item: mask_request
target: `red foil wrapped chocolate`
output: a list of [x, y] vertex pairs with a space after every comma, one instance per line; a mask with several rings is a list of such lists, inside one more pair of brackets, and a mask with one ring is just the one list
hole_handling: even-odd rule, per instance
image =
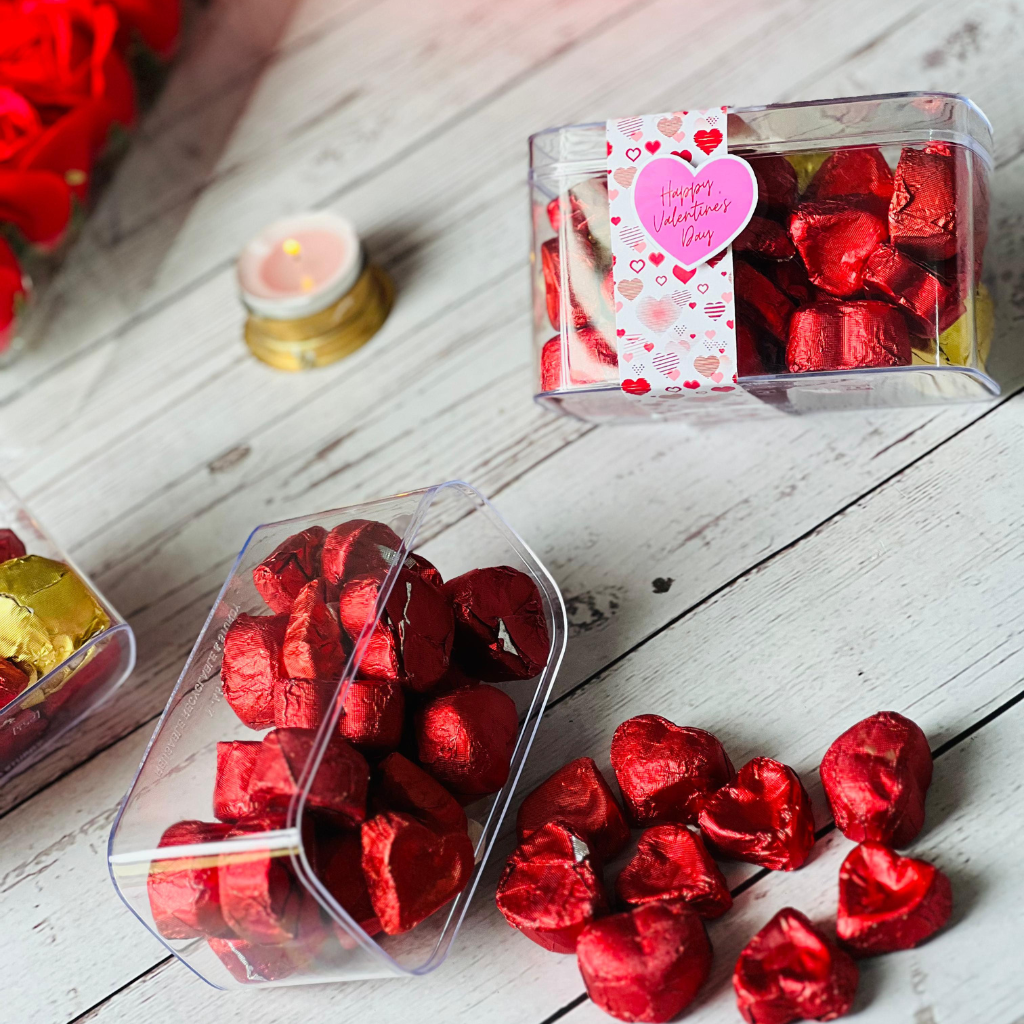
[[837, 150], [828, 157], [817, 171], [806, 192], [806, 199], [821, 200], [856, 195], [870, 195], [884, 202], [887, 209], [893, 194], [894, 184], [893, 174], [880, 150], [876, 147], [857, 147]]
[[750, 159], [750, 165], [756, 178], [758, 187], [757, 213], [764, 215], [784, 216], [790, 212], [796, 204], [798, 188], [798, 175], [791, 163], [786, 158], [779, 156], [766, 156]]
[[314, 729], [318, 727], [330, 709], [337, 687], [336, 682], [311, 679], [284, 679], [275, 684], [274, 695], [274, 725], [278, 728], [295, 728]]
[[18, 696], [29, 686], [30, 676], [13, 662], [7, 659], [0, 658], [0, 708], [4, 707]]
[[733, 243], [733, 251], [746, 253], [751, 256], [772, 260], [788, 260], [795, 256], [796, 250], [785, 229], [775, 221], [754, 214], [746, 227]]
[[355, 680], [349, 684], [343, 700], [343, 712], [338, 724], [339, 732], [358, 750], [368, 756], [379, 756], [396, 749], [401, 742], [404, 725], [405, 699], [401, 684], [382, 681], [365, 681]]
[[592, 848], [600, 861], [605, 862], [617, 856], [630, 842], [630, 830], [622, 811], [609, 786], [593, 759], [585, 757], [573, 760], [557, 770], [523, 799], [518, 812], [517, 832], [521, 842], [551, 821], [558, 821], [568, 826]]
[[[166, 939], [189, 939], [206, 936], [229, 937], [234, 933], [223, 915], [219, 885], [218, 864], [214, 855], [184, 857], [179, 859], [153, 859], [147, 880], [147, 892], [155, 926]], [[233, 829], [230, 825], [189, 820], [171, 825], [163, 834], [158, 844], [160, 848], [216, 842], [224, 838]]]
[[737, 340], [737, 362], [738, 374], [743, 377], [763, 375], [767, 372], [762, 354], [757, 330], [740, 318], [736, 324]]
[[361, 833], [363, 869], [372, 904], [384, 932], [391, 935], [407, 932], [442, 907], [461, 892], [471, 877], [474, 860], [473, 844], [466, 833], [458, 831], [436, 832], [409, 815], [399, 812], [383, 812], [363, 824]]
[[883, 244], [874, 251], [866, 264], [864, 278], [868, 293], [880, 297], [899, 306], [905, 314], [913, 334], [931, 338], [937, 337], [963, 315], [965, 306], [957, 284], [948, 284], [891, 245]]
[[462, 806], [439, 782], [398, 752], [391, 754], [382, 761], [374, 778], [372, 803], [376, 811], [400, 811], [410, 815], [436, 831], [467, 831], [467, 818]]
[[837, 921], [837, 935], [844, 944], [858, 955], [869, 956], [915, 947], [929, 938], [947, 923], [952, 909], [951, 883], [945, 874], [926, 861], [901, 856], [882, 844], [870, 841], [857, 846], [844, 860], [839, 872], [839, 903]]
[[[342, 826], [351, 827], [359, 825], [365, 818], [369, 773], [369, 768], [364, 757], [339, 735], [334, 735], [327, 745], [315, 774], [309, 783], [306, 802], [309, 809], [323, 814]], [[286, 812], [298, 791], [299, 780], [312, 753], [316, 737], [315, 730], [286, 728], [275, 730], [263, 738], [261, 751], [254, 767], [250, 793], [253, 806], [263, 811]]]
[[709, 975], [712, 962], [712, 951], [702, 919], [682, 902], [662, 901], [643, 905], [628, 912], [602, 918], [585, 928], [577, 941], [578, 964], [590, 998], [605, 1012], [622, 1021], [669, 1022], [691, 1003]]
[[23, 543], [14, 531], [8, 528], [0, 529], [0, 563], [13, 558], [23, 557], [26, 553], [26, 549]]
[[494, 682], [533, 678], [543, 670], [550, 652], [550, 639], [539, 589], [531, 577], [509, 566], [497, 566], [471, 571], [449, 581], [443, 591], [452, 603], [455, 619], [455, 656], [461, 668], [474, 678]]
[[777, 761], [762, 756], [748, 762], [739, 771], [734, 782], [723, 787], [706, 799], [699, 814], [700, 829], [717, 849], [727, 856], [775, 870], [795, 870], [803, 865], [815, 841], [813, 816], [809, 797], [793, 769]]
[[599, 331], [591, 327], [583, 327], [571, 333], [568, 340], [568, 365], [567, 376], [563, 376], [561, 338], [557, 335], [548, 340], [543, 346], [541, 358], [541, 390], [554, 390], [560, 387], [572, 385], [576, 386], [618, 379], [618, 353]]
[[234, 822], [251, 814], [253, 810], [250, 796], [253, 774], [262, 746], [260, 741], [226, 741], [217, 743], [217, 767], [213, 801], [215, 817], [224, 822]]
[[0, 764], [8, 765], [17, 758], [26, 753], [47, 730], [49, 724], [37, 707], [26, 708], [15, 714], [6, 716], [0, 726]]
[[569, 954], [575, 952], [578, 938], [584, 927], [609, 911], [599, 866], [592, 859], [589, 846], [583, 838], [560, 822], [550, 822], [530, 835], [511, 855], [497, 885], [496, 901], [498, 908], [510, 925], [544, 948], [557, 953]]
[[[562, 295], [562, 266], [560, 242], [559, 238], [552, 238], [541, 244], [541, 269], [545, 285], [546, 310], [550, 324], [556, 330], [560, 330]], [[585, 309], [573, 299], [570, 292], [570, 301], [566, 303], [571, 326], [578, 329], [587, 326], [589, 318]]]
[[625, 721], [616, 729], [611, 746], [611, 761], [631, 823], [644, 826], [661, 822], [696, 823], [698, 814], [708, 796], [731, 781], [735, 775], [733, 765], [719, 740], [712, 733], [697, 728], [681, 727], [657, 715], [641, 715]]
[[282, 650], [282, 666], [288, 677], [315, 680], [336, 681], [345, 663], [346, 654], [342, 644], [341, 628], [337, 617], [325, 601], [325, 584], [318, 579], [306, 585], [295, 599], [289, 619]]
[[685, 825], [665, 824], [647, 829], [640, 838], [636, 854], [617, 877], [615, 888], [617, 897], [623, 903], [637, 905], [660, 900], [681, 900], [704, 919], [718, 918], [732, 907], [732, 898], [724, 876], [707, 850], [699, 834]]
[[255, 944], [239, 939], [209, 938], [208, 943], [209, 947], [237, 981], [242, 984], [251, 984], [270, 981], [280, 981], [292, 975], [297, 968], [287, 947]]
[[357, 576], [370, 576], [379, 581], [383, 580], [402, 541], [394, 531], [382, 523], [369, 520], [357, 519], [339, 525], [332, 529], [325, 539], [322, 554], [322, 576], [328, 587], [328, 598], [333, 598], [346, 581]]
[[897, 309], [887, 303], [875, 300], [857, 300], [845, 302], [825, 301], [802, 307], [795, 312], [790, 322], [786, 359], [790, 372], [809, 372], [909, 365], [912, 357], [910, 338], [904, 317]]
[[741, 315], [748, 318], [759, 328], [767, 332], [778, 341], [785, 343], [788, 335], [789, 322], [795, 308], [793, 302], [763, 274], [742, 259], [735, 259], [734, 266], [737, 305]]
[[894, 189], [888, 213], [889, 229], [893, 244], [916, 259], [924, 261], [943, 261], [957, 255], [957, 220], [956, 159], [948, 146], [938, 143], [919, 149], [903, 148], [894, 176]]
[[859, 976], [857, 965], [850, 956], [827, 938], [800, 912], [792, 908], [785, 908], [777, 913], [751, 940], [740, 954], [733, 977], [739, 1012], [748, 1024], [782, 1024], [805, 1019], [829, 1022], [849, 1012], [855, 997]]
[[310, 582], [318, 578], [321, 572], [321, 552], [327, 532], [322, 527], [313, 526], [287, 539], [279, 546], [253, 570], [253, 581], [256, 589], [274, 613], [287, 613], [301, 590]]
[[339, 904], [368, 935], [372, 936], [381, 931], [381, 926], [372, 905], [362, 867], [362, 845], [360, 832], [349, 832], [332, 835], [320, 840], [317, 851], [318, 874], [324, 885]]
[[[410, 569], [402, 569], [387, 600], [384, 611], [368, 640], [359, 667], [360, 675], [366, 678], [400, 682], [416, 692], [427, 692], [447, 673], [454, 634], [454, 622], [451, 604], [443, 591]], [[354, 643], [373, 614], [380, 592], [380, 582], [373, 576], [360, 576], [347, 581], [339, 595], [339, 613], [342, 626]]]
[[871, 840], [898, 847], [906, 846], [915, 838], [924, 823], [926, 794], [932, 778], [932, 757], [926, 736], [914, 722], [896, 712], [880, 712], [861, 721], [845, 732], [830, 746], [821, 763], [820, 774], [838, 829], [855, 842]]
[[807, 270], [811, 283], [832, 295], [843, 298], [854, 296], [863, 288], [865, 264], [878, 245], [888, 240], [888, 227], [884, 205], [874, 197], [856, 196], [802, 203], [790, 217], [789, 232]]
[[274, 691], [277, 683], [286, 678], [282, 669], [282, 653], [289, 615], [253, 616], [242, 613], [232, 624], [225, 636], [221, 671], [222, 687], [225, 698], [240, 719], [252, 729], [264, 729], [274, 725]]
[[500, 790], [507, 779], [519, 729], [515, 703], [506, 694], [492, 686], [483, 685], [430, 700], [418, 713], [416, 727], [418, 759], [426, 770], [455, 794], [462, 797], [483, 796]]

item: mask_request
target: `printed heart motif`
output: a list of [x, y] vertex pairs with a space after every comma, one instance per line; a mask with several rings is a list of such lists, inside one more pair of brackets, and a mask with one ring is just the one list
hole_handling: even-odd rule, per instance
[[723, 135], [721, 131], [716, 128], [709, 130], [699, 130], [694, 133], [694, 142], [697, 147], [708, 156], [722, 143]]
[[643, 137], [643, 131], [638, 130], [630, 133], [629, 137], [638, 143]]
[[621, 311], [623, 307], [623, 303], [618, 301], [615, 305], [615, 312], [617, 313]]
[[696, 303], [694, 302], [690, 302], [689, 304], [689, 308], [694, 309], [696, 308]]
[[716, 330], [705, 330], [705, 336], [708, 340], [712, 340], [716, 335]]
[[663, 261], [664, 261], [665, 257], [662, 253], [655, 252], [650, 255], [650, 262], [656, 266], [660, 266]]
[[651, 155], [655, 154], [661, 147], [660, 141], [656, 140], [645, 142], [645, 147]]
[[[726, 251], [723, 247], [722, 251], [716, 253], [716, 254], [709, 258], [707, 262], [710, 267], [716, 267], [726, 255]], [[723, 276], [726, 274], [723, 270]]]
[[656, 369], [667, 375], [669, 371], [677, 368], [680, 362], [678, 354], [673, 352], [662, 352], [653, 357], [652, 362]]
[[608, 196], [610, 201], [614, 201], [618, 197], [619, 191], [615, 189], [610, 189], [608, 192]]
[[687, 163], [692, 163], [692, 153], [688, 150], [684, 149], [679, 151], [671, 151], [671, 155], [676, 156]]
[[630, 247], [639, 253], [645, 252], [647, 245], [645, 242], [639, 242]]
[[634, 357], [633, 353], [620, 353], [620, 357], [627, 362], [631, 362]]
[[693, 269], [733, 241], [750, 220], [756, 201], [756, 182], [749, 164], [737, 157], [727, 154], [707, 161], [695, 170], [688, 165], [668, 158], [655, 159], [646, 164], [638, 175], [634, 190], [634, 202], [642, 226], [652, 240], [687, 269]]
[[680, 371], [677, 369], [665, 372], [665, 376], [670, 379], [674, 381], [678, 379], [680, 375]]
[[620, 281], [617, 287], [620, 294], [630, 301], [634, 300], [643, 290], [643, 282], [638, 278]]
[[734, 321], [732, 320], [727, 320], [726, 323], [727, 326], [730, 330], [734, 328]]
[[625, 154], [630, 161], [635, 162], [642, 154], [642, 150], [638, 147], [630, 147], [626, 149]]
[[617, 337], [623, 337], [625, 334], [625, 330], [620, 328], [621, 329], [617, 329], [616, 333]]
[[651, 390], [651, 386], [647, 380], [642, 377], [637, 379], [625, 379], [621, 381], [621, 386], [622, 390], [630, 394], [637, 395], [643, 395], [647, 393]]
[[679, 316], [679, 310], [670, 297], [663, 297], [658, 299], [648, 296], [638, 304], [636, 314], [641, 323], [650, 330], [657, 334], [662, 333], [670, 328], [677, 320]]
[[689, 302], [692, 298], [692, 293], [687, 289], [681, 289], [672, 293], [672, 298], [678, 305], [682, 306]]
[[637, 168], [633, 167], [615, 169], [613, 176], [614, 180], [621, 186], [628, 189], [632, 184], [637, 172]]
[[731, 301], [733, 296], [731, 291], [727, 291], [722, 293], [721, 298], [723, 302], [727, 303]]
[[710, 389], [714, 392], [730, 392], [735, 390], [735, 388], [731, 386], [722, 386], [718, 387], [713, 387]]
[[714, 356], [700, 356], [693, 360], [693, 367], [703, 376], [710, 377], [718, 368], [720, 364], [718, 357]]
[[720, 383], [723, 378], [723, 374], [720, 372], [716, 372], [711, 375], [711, 379], [717, 383]]
[[697, 389], [701, 386], [699, 381], [695, 380], [688, 380], [684, 382], [683, 386], [689, 389]]
[[716, 320], [724, 314], [726, 308], [724, 303], [718, 302], [705, 303], [704, 312], [711, 320]]
[[688, 283], [692, 279], [696, 272], [696, 269], [685, 269], [677, 265], [673, 269], [673, 275], [684, 284]]
[[617, 226], [621, 221], [621, 217], [616, 216], [610, 218], [612, 224]]
[[702, 294], [706, 294], [709, 288], [707, 283], [702, 282], [697, 285], [697, 290]]
[[607, 151], [607, 155], [611, 155], [613, 151], [613, 147], [611, 143], [612, 142], [606, 142]]
[[649, 342], [644, 343], [642, 347], [649, 353], [654, 350], [654, 344]]
[[657, 128], [660, 133], [671, 138], [678, 132], [682, 124], [682, 119], [677, 116], [668, 116], [660, 119], [657, 123]]
[[645, 261], [641, 259], [635, 259], [630, 262], [630, 267], [633, 272], [637, 274], [640, 274], [646, 265]]
[[654, 279], [658, 285], [663, 287], [667, 282], [667, 276], [663, 275], [659, 275]]

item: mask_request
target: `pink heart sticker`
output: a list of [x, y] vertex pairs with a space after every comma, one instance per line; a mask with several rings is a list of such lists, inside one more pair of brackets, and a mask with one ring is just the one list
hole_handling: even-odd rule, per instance
[[654, 241], [687, 269], [693, 269], [724, 249], [743, 230], [753, 213], [757, 199], [757, 183], [749, 164], [735, 155], [726, 154], [706, 161], [696, 170], [680, 159], [661, 158], [652, 160], [641, 169], [634, 188], [634, 203], [643, 228]]

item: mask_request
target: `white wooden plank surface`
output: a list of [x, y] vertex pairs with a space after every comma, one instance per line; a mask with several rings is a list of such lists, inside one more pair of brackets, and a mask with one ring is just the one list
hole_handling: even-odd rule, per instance
[[[1024, 122], [1013, 93], [1024, 48], [1016, 2], [734, 1], [714, 7], [666, 0], [518, 4], [224, 0], [208, 7], [167, 89], [69, 264], [45, 342], [0, 380], [0, 449], [13, 482], [135, 625], [141, 662], [123, 701], [93, 719], [59, 755], [0, 793], [0, 809], [26, 801], [0, 823], [1, 958], [23, 982], [0, 1010], [0, 1021], [269, 1020], [404, 1018], [541, 1022], [580, 992], [574, 966], [514, 936], [482, 897], [450, 966], [424, 982], [369, 984], [222, 998], [162, 955], [112, 895], [104, 872], [104, 831], [158, 711], [240, 541], [256, 521], [333, 506], [461, 474], [483, 485], [553, 569], [568, 596], [575, 636], [558, 692], [588, 683], [552, 711], [529, 770], [532, 781], [584, 748], [605, 760], [608, 735], [621, 716], [640, 711], [701, 715], [741, 758], [757, 749], [747, 706], [772, 725], [774, 752], [808, 771], [830, 737], [804, 729], [788, 707], [791, 693], [816, 694], [835, 730], [891, 693], [893, 658], [901, 658], [899, 695], [939, 743], [1021, 688], [1021, 551], [1013, 517], [1020, 505], [1021, 399], [986, 417], [985, 405], [779, 421], [771, 431], [599, 430], [545, 416], [531, 407], [522, 185], [525, 135], [545, 125], [687, 103], [752, 102], [907, 88], [966, 90], [994, 117], [998, 135], [994, 255], [1002, 337], [1019, 355], [1024, 275]], [[229, 260], [247, 234], [274, 213], [315, 203], [351, 213], [398, 278], [402, 301], [374, 346], [332, 369], [290, 379], [256, 365], [243, 352]], [[693, 652], [700, 702], [684, 684], [678, 661]], [[377, 361], [386, 352], [400, 389], [382, 390]], [[679, 61], [682, 37], [701, 40], [700, 58]], [[936, 557], [926, 538], [953, 546], [954, 558]], [[668, 593], [654, 593], [655, 576], [675, 580]], [[660, 529], [638, 528], [638, 517], [655, 515]], [[625, 50], [631, 64], [603, 72]], [[971, 581], [950, 596], [948, 578]]]

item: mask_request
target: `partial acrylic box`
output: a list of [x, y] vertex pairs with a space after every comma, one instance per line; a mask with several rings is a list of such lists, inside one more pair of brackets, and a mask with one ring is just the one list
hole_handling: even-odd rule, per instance
[[[135, 666], [135, 640], [130, 627], [45, 531], [14, 493], [0, 480], [0, 521], [5, 555], [17, 555], [0, 563], [0, 655], [5, 659], [0, 684], [0, 784], [42, 760], [58, 742], [115, 693]], [[36, 655], [37, 665], [28, 660]]]
[[[114, 824], [109, 841], [109, 867], [115, 888], [139, 920], [195, 973], [218, 988], [289, 985], [424, 974], [438, 967], [447, 955], [472, 900], [543, 713], [565, 647], [566, 613], [557, 586], [532, 551], [476, 489], [458, 481], [436, 487], [256, 528], [246, 541], [183, 671]], [[377, 694], [381, 636], [394, 637], [409, 672], [414, 574], [440, 573], [446, 583], [472, 570], [494, 566], [531, 592], [534, 620], [549, 639], [542, 662], [528, 662], [533, 677], [480, 683], [460, 677], [454, 666], [436, 687], [419, 693], [402, 685], [406, 729], [398, 745], [364, 752], [371, 776], [366, 819], [381, 819], [383, 754], [423, 781], [416, 738], [409, 735], [436, 704], [491, 687], [507, 712], [507, 778], [482, 799], [461, 792], [456, 800], [430, 782], [448, 812], [466, 818], [455, 830], [466, 850], [458, 893], [416, 924], [385, 933], [365, 898], [364, 831], [357, 819], [326, 818], [325, 809], [349, 783], [337, 783], [338, 735], [346, 733], [353, 694]], [[222, 679], [226, 636], [229, 657], [236, 657], [229, 632], [236, 621], [268, 623], [271, 610], [254, 583], [253, 570], [297, 537], [350, 536], [362, 521], [376, 538], [377, 596], [353, 630], [350, 580], [331, 590], [327, 554], [303, 562], [313, 592], [323, 595], [328, 613], [320, 608], [321, 637], [335, 630], [327, 614], [350, 636], [343, 667], [326, 682], [327, 694], [314, 729], [282, 729], [277, 704], [272, 728], [255, 714], [250, 728], [239, 719]], [[304, 739], [303, 756], [292, 757], [285, 797], [264, 820], [243, 819], [242, 828], [228, 822], [241, 811], [224, 803], [225, 762], [231, 751], [278, 752], [284, 732]], [[410, 859], [415, 875], [445, 870], [435, 840], [419, 825], [410, 827], [427, 847]], [[245, 792], [268, 793], [265, 763], [259, 760]], [[498, 644], [509, 650], [517, 632], [498, 621]], [[301, 595], [287, 613], [289, 645]], [[286, 567], [279, 555], [270, 560], [287, 575], [306, 557]], [[324, 852], [349, 850], [341, 862]]]
[[[737, 323], [738, 384], [766, 405], [786, 412], [988, 399], [1000, 394], [1000, 385], [989, 371], [993, 326], [993, 299], [982, 279], [988, 226], [993, 130], [982, 112], [966, 97], [936, 93], [905, 93], [728, 109], [728, 148], [751, 163], [759, 184], [760, 233], [754, 222], [733, 245]], [[655, 409], [635, 402], [620, 388], [617, 346], [611, 259], [605, 124], [554, 127], [530, 138], [533, 249], [531, 253], [538, 402], [551, 410], [591, 421], [691, 417], [709, 409], [682, 396]], [[863, 211], [883, 236], [856, 287], [822, 288], [791, 243], [793, 212], [824, 197], [837, 208], [845, 202]], [[837, 342], [851, 323], [866, 336], [879, 329], [892, 335], [883, 358], [869, 351], [810, 352], [800, 344], [813, 331], [834, 333]], [[892, 212], [916, 190], [931, 190], [933, 205], [911, 230]], [[850, 177], [835, 172], [836, 156], [857, 162]], [[843, 195], [842, 181], [859, 176], [861, 193]], [[685, 285], [667, 281], [684, 314]], [[893, 176], [907, 188], [892, 199]], [[929, 236], [914, 232], [931, 217]], [[823, 162], [833, 161], [818, 178]]]

